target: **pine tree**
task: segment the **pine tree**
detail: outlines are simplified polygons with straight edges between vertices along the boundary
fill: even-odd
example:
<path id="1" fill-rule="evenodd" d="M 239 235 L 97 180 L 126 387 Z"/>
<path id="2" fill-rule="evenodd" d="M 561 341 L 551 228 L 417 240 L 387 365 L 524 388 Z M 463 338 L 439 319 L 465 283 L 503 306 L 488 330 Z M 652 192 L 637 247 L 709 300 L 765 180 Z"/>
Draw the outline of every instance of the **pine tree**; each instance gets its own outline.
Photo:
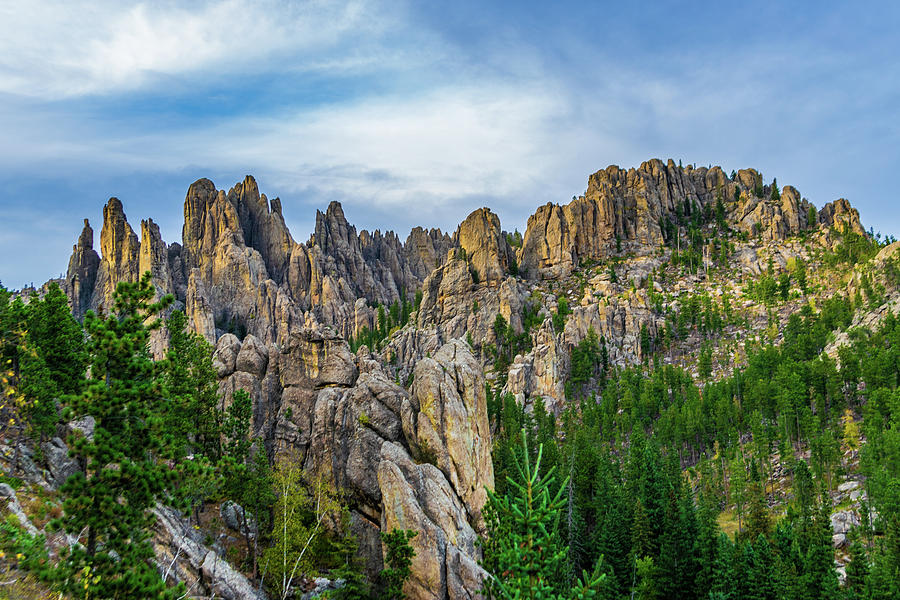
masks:
<path id="1" fill-rule="evenodd" d="M 416 551 L 408 543 L 419 533 L 411 530 L 394 530 L 389 532 L 382 532 L 381 537 L 386 549 L 385 562 L 387 566 L 380 572 L 380 578 L 384 584 L 384 595 L 389 600 L 404 600 L 406 596 L 403 591 L 403 587 L 410 575 L 410 567 Z"/>
<path id="2" fill-rule="evenodd" d="M 84 338 L 81 326 L 72 316 L 65 293 L 53 281 L 44 297 L 39 300 L 34 298 L 29 302 L 26 314 L 26 324 L 30 341 L 39 348 L 51 378 L 61 394 L 75 394 L 80 390 L 85 374 Z"/>
<path id="3" fill-rule="evenodd" d="M 69 312 L 66 296 L 54 282 L 43 299 L 33 294 L 26 306 L 19 297 L 10 302 L 10 294 L 0 286 L 0 360 L 9 381 L 17 392 L 10 398 L 15 400 L 14 414 L 3 420 L 7 429 L 15 430 L 20 435 L 26 434 L 43 437 L 53 434 L 58 421 L 57 401 L 61 394 L 78 392 L 84 380 L 85 362 L 82 328 Z"/>
<path id="4" fill-rule="evenodd" d="M 212 361 L 213 348 L 205 339 L 195 333 L 187 331 L 187 318 L 182 311 L 174 311 L 166 322 L 170 337 L 170 347 L 164 367 L 164 379 L 165 391 L 170 400 L 166 420 L 166 429 L 172 435 L 176 453 L 180 456 L 190 454 L 206 456 L 213 464 L 221 458 L 222 413 L 219 409 L 217 377 Z"/>
<path id="5" fill-rule="evenodd" d="M 779 580 L 775 558 L 771 547 L 765 536 L 761 535 L 752 543 L 746 546 L 750 551 L 749 555 L 750 559 L 749 564 L 747 564 L 748 586 L 754 600 L 777 600 L 782 597 L 779 592 Z"/>
<path id="6" fill-rule="evenodd" d="M 251 437 L 252 401 L 246 390 L 239 389 L 234 392 L 222 425 L 224 436 L 223 455 L 218 467 L 223 475 L 223 490 L 226 497 L 241 507 L 239 514 L 240 526 L 252 572 L 256 576 L 259 537 L 251 525 L 251 512 L 258 530 L 265 525 L 264 521 L 276 499 L 272 491 L 272 472 L 261 440 Z M 283 459 L 281 473 L 286 477 L 295 477 L 288 482 L 282 481 L 284 489 L 290 488 L 299 479 L 299 471 L 295 466 L 293 456 Z"/>
<path id="7" fill-rule="evenodd" d="M 565 503 L 566 480 L 554 497 L 550 492 L 555 486 L 554 468 L 541 475 L 542 446 L 538 448 L 536 460 L 532 466 L 524 430 L 522 432 L 522 445 L 516 463 L 518 479 L 507 478 L 508 492 L 504 497 L 488 490 L 489 498 L 484 512 L 489 534 L 484 543 L 484 559 L 482 564 L 490 574 L 483 582 L 482 592 L 489 598 L 590 598 L 595 596 L 604 578 L 598 566 L 591 576 L 585 572 L 566 595 L 565 570 L 566 549 L 562 543 L 559 529 L 561 516 Z"/>
<path id="8" fill-rule="evenodd" d="M 59 395 L 59 388 L 40 348 L 34 344 L 26 331 L 21 336 L 21 342 L 17 349 L 18 376 L 13 378 L 17 387 L 19 408 L 18 421 L 13 426 L 22 433 L 27 433 L 33 437 L 42 439 L 52 435 L 55 431 L 59 418 L 56 402 Z"/>
<path id="9" fill-rule="evenodd" d="M 86 315 L 87 349 L 91 375 L 83 394 L 65 397 L 65 418 L 70 419 L 91 415 L 95 420 L 94 434 L 89 438 L 73 432 L 68 439 L 71 454 L 83 464 L 83 471 L 72 476 L 61 488 L 64 514 L 55 524 L 70 534 L 83 537 L 83 544 L 74 546 L 63 555 L 56 573 L 62 589 L 82 596 L 85 575 L 92 581 L 90 595 L 94 598 L 158 598 L 179 596 L 181 590 L 167 589 L 152 563 L 153 551 L 148 539 L 155 520 L 150 510 L 163 495 L 172 475 L 160 459 L 163 451 L 161 421 L 154 411 L 164 402 L 155 367 L 148 350 L 149 331 L 161 325 L 154 317 L 172 301 L 171 295 L 151 304 L 154 293 L 148 272 L 139 283 L 118 283 L 112 314 L 102 318 L 90 312 Z"/>
<path id="10" fill-rule="evenodd" d="M 847 576 L 846 587 L 848 600 L 860 600 L 865 597 L 865 587 L 869 572 L 868 558 L 866 554 L 864 546 L 858 542 L 853 542 L 850 547 L 850 562 L 847 566 L 846 571 Z"/>
<path id="11" fill-rule="evenodd" d="M 695 547 L 699 562 L 699 566 L 696 581 L 697 598 L 706 598 L 713 588 L 717 579 L 721 577 L 721 573 L 717 573 L 717 564 L 719 560 L 719 530 L 716 516 L 718 512 L 710 495 L 702 493 L 697 513 L 698 533 Z"/>
<path id="12" fill-rule="evenodd" d="M 838 592 L 838 581 L 834 566 L 834 554 L 832 543 L 830 517 L 830 499 L 825 494 L 814 522 L 814 528 L 806 554 L 804 568 L 805 574 L 804 581 L 809 598 L 825 600 L 837 598 Z"/>

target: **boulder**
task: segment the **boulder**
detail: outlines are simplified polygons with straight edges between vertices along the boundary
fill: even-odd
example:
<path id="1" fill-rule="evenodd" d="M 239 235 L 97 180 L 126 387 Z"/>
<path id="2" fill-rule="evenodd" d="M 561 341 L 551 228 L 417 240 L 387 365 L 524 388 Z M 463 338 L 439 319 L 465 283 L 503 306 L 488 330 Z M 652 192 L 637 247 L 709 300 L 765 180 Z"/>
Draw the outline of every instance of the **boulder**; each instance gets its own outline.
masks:
<path id="1" fill-rule="evenodd" d="M 225 501 L 220 508 L 220 515 L 225 525 L 232 530 L 242 534 L 244 533 L 244 520 L 246 519 L 247 527 L 251 536 L 255 536 L 257 531 L 255 519 L 251 513 L 245 513 L 245 509 L 240 505 L 231 501 Z"/>
<path id="2" fill-rule="evenodd" d="M 299 600 L 313 600 L 322 596 L 327 592 L 337 590 L 343 587 L 344 581 L 342 580 L 332 580 L 322 577 L 316 577 L 313 581 L 314 586 L 313 589 L 301 595 Z"/>
<path id="3" fill-rule="evenodd" d="M 69 457 L 68 448 L 61 438 L 55 437 L 50 440 L 41 444 L 41 449 L 49 474 L 48 482 L 55 488 L 60 488 L 70 476 L 80 471 L 80 467 L 78 461 Z"/>
<path id="4" fill-rule="evenodd" d="M 214 596 L 227 600 L 265 600 L 266 595 L 214 551 L 202 543 L 202 533 L 194 528 L 173 509 L 157 505 L 153 512 L 157 522 L 152 540 L 158 571 L 167 583 L 184 582 L 190 596 Z"/>
<path id="5" fill-rule="evenodd" d="M 838 487 L 838 491 L 842 493 L 846 493 L 855 490 L 860 487 L 860 482 L 856 481 L 846 481 L 848 482 L 841 483 Z"/>
<path id="6" fill-rule="evenodd" d="M 233 373 L 236 369 L 237 357 L 241 349 L 241 343 L 235 335 L 230 333 L 226 333 L 219 338 L 216 344 L 213 359 L 213 364 L 219 378 L 224 378 Z"/>
<path id="7" fill-rule="evenodd" d="M 249 373 L 260 379 L 264 377 L 268 364 L 268 351 L 265 346 L 259 339 L 252 335 L 247 335 L 243 341 L 238 354 L 235 360 L 235 370 Z"/>
<path id="8" fill-rule="evenodd" d="M 860 523 L 859 517 L 854 513 L 850 511 L 839 511 L 831 515 L 831 525 L 834 534 L 846 534 L 854 527 L 858 526 Z"/>

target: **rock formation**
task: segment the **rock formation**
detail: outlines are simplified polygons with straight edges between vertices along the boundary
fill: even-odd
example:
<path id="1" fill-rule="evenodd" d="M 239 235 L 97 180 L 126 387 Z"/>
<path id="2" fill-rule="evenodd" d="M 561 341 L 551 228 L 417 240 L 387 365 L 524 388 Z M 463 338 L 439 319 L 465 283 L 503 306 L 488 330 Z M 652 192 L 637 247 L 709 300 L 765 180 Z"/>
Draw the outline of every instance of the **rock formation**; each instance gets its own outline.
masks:
<path id="1" fill-rule="evenodd" d="M 73 313 L 80 316 L 84 314 L 89 308 L 94 289 L 100 262 L 100 257 L 93 248 L 93 230 L 86 218 L 83 229 L 76 243 L 73 247 L 73 251 L 69 261 L 65 283 L 65 287 L 68 291 Z"/>
<path id="2" fill-rule="evenodd" d="M 249 176 L 228 191 L 217 190 L 209 179 L 201 179 L 190 185 L 185 199 L 182 244 L 165 245 L 153 220 L 142 221 L 140 242 L 128 223 L 120 200 L 113 198 L 106 204 L 101 239 L 102 259 L 93 250 L 93 233 L 87 221 L 71 258 L 65 285 L 76 316 L 109 306 L 117 281 L 134 281 L 149 269 L 159 293 L 173 293 L 190 317 L 193 328 L 213 342 L 224 332 L 251 333 L 265 340 L 286 340 L 294 322 L 303 322 L 302 312 L 312 310 L 318 319 L 333 326 L 346 337 L 357 333 L 359 320 L 366 324 L 373 317 L 355 302 L 364 298 L 369 305 L 388 304 L 413 295 L 427 275 L 443 262 L 454 242 L 438 230 L 413 229 L 404 245 L 393 232 L 359 232 L 347 222 L 339 203 L 332 203 L 324 213 L 318 213 L 315 233 L 305 245 L 295 243 L 284 222 L 279 198 L 270 201 L 260 193 L 254 179 Z"/>
<path id="3" fill-rule="evenodd" d="M 371 576 L 383 567 L 379 532 L 399 527 L 421 532 L 413 542 L 419 553 L 413 567 L 411 598 L 459 598 L 472 596 L 480 584 L 479 554 L 474 543 L 483 527 L 481 511 L 486 499 L 485 487 L 494 487 L 482 367 L 462 340 L 451 341 L 416 367 L 416 384 L 410 392 L 395 383 L 384 366 L 364 347 L 354 356 L 343 338 L 312 320 L 293 333 L 281 349 L 248 334 L 243 341 L 228 333 L 218 339 L 214 360 L 224 404 L 228 405 L 235 390 L 244 389 L 255 399 L 253 425 L 255 434 L 265 439 L 276 459 L 294 458 L 309 472 L 321 474 L 343 491 L 351 512 L 351 526 Z"/>
<path id="4" fill-rule="evenodd" d="M 117 198 L 111 198 L 104 207 L 100 243 L 102 256 L 90 305 L 90 309 L 99 310 L 112 306 L 113 295 L 117 283 L 121 281 L 135 282 L 139 276 L 139 241 L 126 219 L 122 204 Z"/>
<path id="5" fill-rule="evenodd" d="M 487 283 L 496 283 L 505 279 L 509 267 L 510 249 L 507 243 L 505 234 L 501 231 L 499 218 L 487 208 L 481 208 L 470 214 L 460 225 L 454 237 L 465 252 L 468 261 L 476 276 Z"/>
<path id="6" fill-rule="evenodd" d="M 770 200 L 770 188 L 764 187 L 762 197 L 756 197 L 754 191 L 761 177 L 754 169 L 740 170 L 732 180 L 718 167 L 679 167 L 671 160 L 666 164 L 656 158 L 626 171 L 613 165 L 590 176 L 585 194 L 564 206 L 549 204 L 542 206 L 529 218 L 523 246 L 518 255 L 519 264 L 526 276 L 555 279 L 566 275 L 584 259 L 600 259 L 626 251 L 649 253 L 666 241 L 667 223 L 677 227 L 695 212 L 712 210 L 721 199 L 729 223 L 738 230 L 768 239 L 781 239 L 805 229 L 809 205 L 793 187 L 786 187 L 778 200 Z"/>
<path id="7" fill-rule="evenodd" d="M 475 592 L 457 580 L 454 569 L 463 562 L 469 569 L 466 581 L 474 585 L 480 580 L 475 541 L 483 525 L 481 510 L 486 500 L 485 488 L 494 486 L 482 370 L 465 343 L 458 340 L 445 345 L 432 360 L 422 361 L 416 366 L 416 385 L 410 393 L 392 381 L 381 365 L 364 347 L 354 357 L 343 340 L 325 330 L 313 327 L 298 332 L 278 357 L 282 395 L 271 425 L 276 455 L 295 452 L 307 471 L 324 474 L 349 494 L 352 513 L 351 525 L 367 561 L 367 570 L 373 574 L 383 566 L 378 532 L 400 527 L 420 532 L 413 544 L 419 552 L 413 566 L 411 598 L 462 598 Z"/>
<path id="8" fill-rule="evenodd" d="M 818 222 L 842 232 L 852 232 L 860 235 L 864 235 L 865 231 L 860 222 L 859 214 L 857 209 L 853 208 L 846 199 L 841 198 L 824 205 L 818 214 Z"/>
<path id="9" fill-rule="evenodd" d="M 699 211 L 708 221 L 717 211 L 747 243 L 731 256 L 743 273 L 759 275 L 764 245 L 819 226 L 864 234 L 857 211 L 842 199 L 823 206 L 815 223 L 808 223 L 810 204 L 790 185 L 773 194 L 754 169 L 741 170 L 730 178 L 719 168 L 693 168 L 652 160 L 628 171 L 613 165 L 590 176 L 585 194 L 564 205 L 546 204 L 531 215 L 520 249 L 511 247 L 496 215 L 486 208 L 475 210 L 461 223 L 452 237 L 438 230 L 413 229 L 403 243 L 394 232 L 355 230 L 336 201 L 317 214 L 314 232 L 306 243 L 297 243 L 285 225 L 280 199 L 269 200 L 249 176 L 226 192 L 205 178 L 192 183 L 185 197 L 182 242 L 166 244 L 152 219 L 140 221 L 140 238 L 127 222 L 122 203 L 112 197 L 104 209 L 99 256 L 93 249 L 93 232 L 87 220 L 74 248 L 64 285 L 75 315 L 109 308 L 118 281 L 135 281 L 148 270 L 159 295 L 171 292 L 193 328 L 213 344 L 223 410 L 229 405 L 236 390 L 246 390 L 253 400 L 253 431 L 276 460 L 295 459 L 309 472 L 323 474 L 344 492 L 351 511 L 351 527 L 370 575 L 383 567 L 379 532 L 399 528 L 418 531 L 412 543 L 417 552 L 407 592 L 411 598 L 471 598 L 480 586 L 478 535 L 485 530 L 481 512 L 493 482 L 485 382 L 505 378 L 504 390 L 526 404 L 541 396 L 552 411 L 562 408 L 571 349 L 592 331 L 605 340 L 611 364 L 633 364 L 642 361 L 641 333 L 659 338 L 667 323 L 652 306 L 651 295 L 663 289 L 649 280 Z M 179 575 L 213 594 L 205 573 L 212 555 L 198 541 L 185 538 L 177 515 L 160 512 L 162 545 L 172 549 L 175 536 L 182 536 L 184 559 L 177 564 Z M 391 333 L 376 352 L 363 346 L 354 354 L 346 339 L 376 327 L 377 306 L 414 298 L 421 290 L 421 301 L 406 327 Z M 493 372 L 499 314 L 515 337 L 524 334 L 523 312 L 528 309 L 533 327 L 506 373 Z M 558 297 L 567 297 L 572 310 L 563 326 L 553 326 Z M 677 309 L 681 290 L 675 285 L 668 301 Z M 166 340 L 154 337 L 153 353 L 162 354 Z M 620 269 L 619 282 L 606 270 L 611 263 Z M 791 256 L 769 253 L 782 264 Z M 601 267 L 579 268 L 612 258 Z"/>

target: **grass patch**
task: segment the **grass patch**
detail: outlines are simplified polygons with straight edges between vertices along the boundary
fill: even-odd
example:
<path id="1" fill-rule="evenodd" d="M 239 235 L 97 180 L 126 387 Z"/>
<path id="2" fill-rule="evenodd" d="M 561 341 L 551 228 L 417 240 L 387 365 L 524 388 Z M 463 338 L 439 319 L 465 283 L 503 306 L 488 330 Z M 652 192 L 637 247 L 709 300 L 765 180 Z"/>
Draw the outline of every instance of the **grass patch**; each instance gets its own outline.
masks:
<path id="1" fill-rule="evenodd" d="M 738 522 L 736 514 L 733 510 L 722 511 L 718 516 L 717 520 L 720 530 L 728 535 L 733 541 L 738 531 Z"/>

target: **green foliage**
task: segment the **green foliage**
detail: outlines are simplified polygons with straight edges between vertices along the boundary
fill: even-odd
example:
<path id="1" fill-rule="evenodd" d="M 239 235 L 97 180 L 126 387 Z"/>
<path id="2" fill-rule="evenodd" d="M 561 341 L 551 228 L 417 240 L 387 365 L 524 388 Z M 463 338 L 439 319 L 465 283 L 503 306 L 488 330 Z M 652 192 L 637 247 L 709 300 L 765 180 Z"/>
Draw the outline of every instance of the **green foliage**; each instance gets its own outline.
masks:
<path id="1" fill-rule="evenodd" d="M 218 384 L 216 372 L 212 363 L 213 348 L 201 335 L 187 331 L 187 318 L 182 311 L 174 311 L 165 323 L 170 337 L 170 348 L 163 366 L 162 379 L 165 393 L 170 400 L 164 418 L 164 426 L 176 455 L 180 458 L 190 454 L 199 454 L 214 462 L 222 457 L 221 438 L 221 413 L 218 407 Z"/>
<path id="2" fill-rule="evenodd" d="M 834 250 L 824 254 L 823 261 L 827 266 L 834 267 L 844 264 L 851 266 L 866 262 L 875 256 L 881 248 L 881 244 L 875 239 L 864 234 L 857 233 L 847 228 L 838 233 L 840 242 L 834 246 Z"/>
<path id="3" fill-rule="evenodd" d="M 552 318 L 554 329 L 557 333 L 561 333 L 564 329 L 567 318 L 572 312 L 568 305 L 568 301 L 565 296 L 559 296 L 557 300 L 557 309 Z"/>
<path id="4" fill-rule="evenodd" d="M 723 196 L 723 190 L 721 182 L 719 182 L 716 187 L 715 212 L 715 218 L 717 229 L 721 232 L 727 231 L 728 229 L 726 218 L 725 206 Z"/>
<path id="5" fill-rule="evenodd" d="M 20 526 L 17 519 L 10 514 L 6 520 L 0 523 L 0 547 L 8 560 L 14 560 L 17 567 L 34 573 L 44 580 L 50 580 L 53 573 L 53 566 L 50 562 L 45 539 L 43 535 L 31 535 Z"/>
<path id="6" fill-rule="evenodd" d="M 781 197 L 777 183 L 777 179 L 773 179 L 771 187 L 770 199 L 774 201 L 780 200 Z"/>
<path id="7" fill-rule="evenodd" d="M 489 499 L 484 512 L 489 534 L 484 542 L 484 565 L 490 576 L 484 580 L 482 591 L 488 598 L 590 598 L 595 596 L 605 576 L 597 567 L 592 574 L 586 573 L 570 588 L 565 579 L 566 549 L 562 541 L 560 520 L 566 501 L 564 495 L 567 483 L 563 483 L 554 495 L 554 467 L 541 474 L 543 446 L 539 446 L 536 461 L 532 464 L 523 430 L 521 450 L 516 461 L 518 478 L 507 477 L 508 492 L 504 497 L 488 490 Z"/>
<path id="8" fill-rule="evenodd" d="M 704 343 L 701 348 L 698 359 L 698 373 L 701 379 L 707 379 L 711 376 L 712 370 L 712 348 L 710 344 Z"/>
<path id="9" fill-rule="evenodd" d="M 64 551 L 56 573 L 62 588 L 71 593 L 79 593 L 81 586 L 80 574 L 86 571 L 98 579 L 91 595 L 98 598 L 145 597 L 177 597 L 182 591 L 166 588 L 152 564 L 153 551 L 148 539 L 155 520 L 150 511 L 156 501 L 163 499 L 174 473 L 157 459 L 168 451 L 163 445 L 163 422 L 156 409 L 167 401 L 157 380 L 158 366 L 153 363 L 147 349 L 150 330 L 160 326 L 161 320 L 153 318 L 173 300 L 170 296 L 153 304 L 154 290 L 147 272 L 139 283 L 118 283 L 112 313 L 104 318 L 89 312 L 86 316 L 87 352 L 91 374 L 83 393 L 64 397 L 65 418 L 70 419 L 90 414 L 96 421 L 92 438 L 71 434 L 68 439 L 70 451 L 85 467 L 67 480 L 61 489 L 64 514 L 54 525 L 76 536 L 84 535 L 85 543 Z"/>
<path id="10" fill-rule="evenodd" d="M 768 271 L 755 280 L 751 280 L 747 285 L 746 290 L 747 295 L 758 302 L 769 306 L 775 304 L 780 296 L 779 283 L 770 271 Z M 786 283 L 789 286 L 789 275 Z"/>
<path id="11" fill-rule="evenodd" d="M 523 244 L 522 234 L 516 229 L 513 234 L 507 233 L 506 236 L 507 242 L 511 247 L 516 248 L 521 248 Z"/>
<path id="12" fill-rule="evenodd" d="M 779 275 L 778 282 L 778 293 L 782 301 L 787 301 L 789 297 L 791 278 L 790 273 L 784 271 Z"/>
<path id="13" fill-rule="evenodd" d="M 646 323 L 642 323 L 640 330 L 640 340 L 641 356 L 647 361 L 652 351 L 652 340 L 648 329 Z"/>
<path id="14" fill-rule="evenodd" d="M 222 490 L 225 497 L 241 506 L 244 510 L 239 512 L 240 532 L 244 538 L 246 553 L 250 560 L 250 567 L 255 576 L 257 570 L 257 536 L 252 527 L 248 513 L 252 513 L 257 530 L 265 530 L 266 522 L 276 498 L 273 493 L 272 474 L 267 457 L 262 449 L 262 440 L 251 438 L 252 416 L 252 400 L 247 391 L 238 389 L 233 393 L 231 405 L 227 408 L 222 428 L 223 438 L 223 455 L 218 467 L 223 479 Z"/>
<path id="15" fill-rule="evenodd" d="M 384 587 L 383 594 L 389 600 L 404 600 L 406 597 L 403 591 L 403 587 L 410 575 L 410 567 L 416 551 L 408 544 L 418 533 L 411 530 L 394 530 L 387 532 L 381 532 L 381 538 L 386 550 L 385 557 L 386 567 L 380 572 L 380 579 Z"/>
<path id="16" fill-rule="evenodd" d="M 301 574 L 313 572 L 318 562 L 326 553 L 322 551 L 326 536 L 324 529 L 327 521 L 340 519 L 341 509 L 337 493 L 330 482 L 322 476 L 314 476 L 307 483 L 299 456 L 289 454 L 281 457 L 272 476 L 277 497 L 274 508 L 274 522 L 271 531 L 272 545 L 263 553 L 263 560 L 266 566 L 266 579 L 282 599 L 289 597 Z"/>
<path id="17" fill-rule="evenodd" d="M 338 559 L 338 566 L 329 574 L 335 579 L 344 580 L 344 585 L 337 589 L 326 593 L 328 598 L 336 600 L 363 600 L 371 597 L 368 582 L 363 574 L 363 565 L 358 553 L 358 544 L 356 538 L 350 531 L 350 512 L 345 508 L 341 515 L 340 525 L 343 535 L 333 543 L 334 552 Z"/>
<path id="18" fill-rule="evenodd" d="M 358 331 L 356 336 L 349 337 L 348 342 L 352 352 L 356 352 L 363 344 L 373 351 L 377 351 L 383 346 L 383 342 L 398 328 L 406 326 L 413 312 L 419 310 L 423 297 L 421 289 L 415 292 L 415 303 L 411 304 L 406 298 L 405 293 L 397 300 L 396 299 L 386 311 L 383 305 L 375 303 L 376 321 L 374 329 L 364 326 Z"/>
<path id="19" fill-rule="evenodd" d="M 4 431 L 22 436 L 26 434 L 42 438 L 53 434 L 58 420 L 57 402 L 61 395 L 77 393 L 83 385 L 85 368 L 84 340 L 81 327 L 69 312 L 66 296 L 54 282 L 42 299 L 33 294 L 26 306 L 19 297 L 11 301 L 9 292 L 0 285 L 0 371 L 2 375 L 3 401 L 0 409 Z"/>
<path id="20" fill-rule="evenodd" d="M 605 350 L 606 346 L 605 339 L 601 341 L 592 327 L 585 338 L 576 346 L 571 349 L 571 364 L 570 381 L 578 390 L 593 377 L 599 367 L 607 368 L 603 364 L 601 347 Z"/>
<path id="21" fill-rule="evenodd" d="M 50 284 L 48 291 L 42 299 L 32 298 L 27 306 L 26 319 L 28 338 L 40 351 L 43 361 L 47 366 L 48 376 L 60 394 L 73 394 L 79 392 L 84 378 L 84 372 L 86 367 L 82 329 L 70 312 L 67 297 L 55 282 Z"/>
<path id="22" fill-rule="evenodd" d="M 807 304 L 787 320 L 781 346 L 746 344 L 747 366 L 726 378 L 697 387 L 688 374 L 674 367 L 633 368 L 611 372 L 598 382 L 595 396 L 580 383 L 591 380 L 597 366 L 595 342 L 588 340 L 571 349 L 572 367 L 567 389 L 569 404 L 560 417 L 561 431 L 536 398 L 532 414 L 527 413 L 510 397 L 491 400 L 492 427 L 496 428 L 494 455 L 498 497 L 515 498 L 516 448 L 541 442 L 554 456 L 543 460 L 570 473 L 564 489 L 550 486 L 550 499 L 562 489 L 562 516 L 555 529 L 567 554 L 565 569 L 548 560 L 540 582 L 547 585 L 593 567 L 602 553 L 606 578 L 601 592 L 610 596 L 699 597 L 838 598 L 829 516 L 832 502 L 819 494 L 841 470 L 841 438 L 849 451 L 860 445 L 860 460 L 871 502 L 881 516 L 874 529 L 864 523 L 861 534 L 867 542 L 854 550 L 853 598 L 895 598 L 900 556 L 900 446 L 900 417 L 896 417 L 900 385 L 900 321 L 889 314 L 875 331 L 850 330 L 850 344 L 839 349 L 840 363 L 821 353 L 834 331 L 850 325 L 853 309 L 841 295 L 821 302 L 818 314 Z M 784 518 L 776 519 L 766 504 L 774 447 L 793 487 L 793 502 Z M 680 310 L 685 327 L 710 326 L 702 301 L 684 300 Z M 725 507 L 737 522 L 736 540 L 720 537 L 714 516 Z M 695 500 L 681 473 L 686 464 L 700 473 L 699 500 Z M 809 453 L 808 462 L 794 458 L 799 448 Z M 792 279 L 805 267 L 797 264 L 790 269 Z M 497 537 L 514 539 L 507 529 Z M 705 345 L 701 363 L 711 346 Z"/>

